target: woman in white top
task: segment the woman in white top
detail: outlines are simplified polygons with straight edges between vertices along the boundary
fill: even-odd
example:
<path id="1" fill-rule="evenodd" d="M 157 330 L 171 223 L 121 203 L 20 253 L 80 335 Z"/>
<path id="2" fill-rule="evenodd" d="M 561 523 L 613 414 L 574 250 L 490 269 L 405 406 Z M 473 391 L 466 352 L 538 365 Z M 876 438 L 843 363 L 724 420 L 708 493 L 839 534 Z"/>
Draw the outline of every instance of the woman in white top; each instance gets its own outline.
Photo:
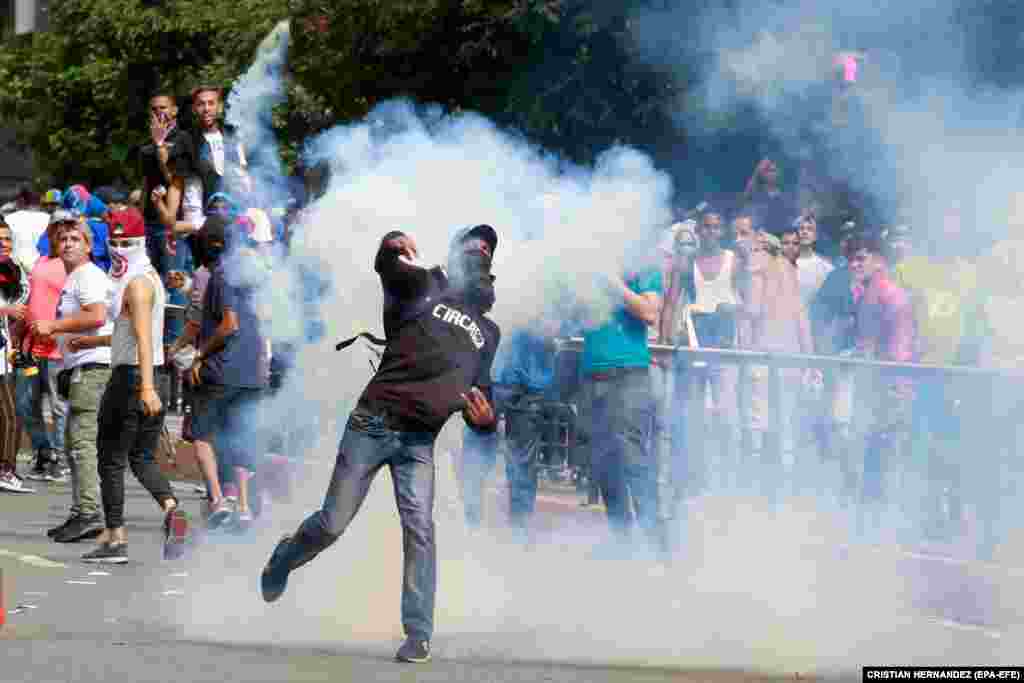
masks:
<path id="1" fill-rule="evenodd" d="M 33 493 L 32 489 L 26 487 L 16 473 L 17 455 L 20 432 L 20 425 L 15 411 L 14 374 L 11 351 L 19 347 L 14 338 L 14 326 L 24 318 L 29 292 L 29 283 L 26 271 L 14 257 L 14 239 L 12 229 L 0 218 L 0 337 L 3 347 L 0 356 L 0 490 L 15 493 Z"/>

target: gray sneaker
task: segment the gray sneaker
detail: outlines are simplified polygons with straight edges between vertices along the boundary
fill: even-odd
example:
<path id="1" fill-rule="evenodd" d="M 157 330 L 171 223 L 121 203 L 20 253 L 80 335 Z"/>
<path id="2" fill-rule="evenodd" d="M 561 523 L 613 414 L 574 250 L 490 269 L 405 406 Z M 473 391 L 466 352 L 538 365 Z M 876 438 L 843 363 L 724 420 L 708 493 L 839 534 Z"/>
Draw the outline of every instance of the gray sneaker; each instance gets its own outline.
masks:
<path id="1" fill-rule="evenodd" d="M 216 506 L 212 506 L 207 520 L 207 525 L 209 529 L 217 529 L 234 516 L 235 508 L 229 499 L 223 498 Z"/>
<path id="2" fill-rule="evenodd" d="M 46 481 L 56 483 L 66 483 L 69 479 L 67 469 L 58 460 L 54 459 L 46 465 L 46 472 L 43 478 Z"/>
<path id="3" fill-rule="evenodd" d="M 103 543 L 93 550 L 87 553 L 82 556 L 82 561 L 87 563 L 106 564 L 125 564 L 128 560 L 126 543 L 114 544 L 108 543 Z"/>
<path id="4" fill-rule="evenodd" d="M 424 663 L 430 661 L 431 656 L 430 649 L 430 641 L 408 637 L 396 653 L 395 658 L 397 662 L 412 663 Z"/>

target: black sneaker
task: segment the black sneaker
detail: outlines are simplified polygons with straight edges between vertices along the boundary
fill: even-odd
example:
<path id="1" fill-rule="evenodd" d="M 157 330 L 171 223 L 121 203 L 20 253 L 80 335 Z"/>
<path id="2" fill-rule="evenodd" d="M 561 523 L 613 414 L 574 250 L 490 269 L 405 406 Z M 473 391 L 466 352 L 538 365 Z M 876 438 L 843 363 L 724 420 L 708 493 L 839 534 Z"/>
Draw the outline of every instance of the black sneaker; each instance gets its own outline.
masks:
<path id="1" fill-rule="evenodd" d="M 59 533 L 73 520 L 78 516 L 76 514 L 72 514 L 63 522 L 55 527 L 48 529 L 46 533 L 48 537 L 53 538 Z"/>
<path id="2" fill-rule="evenodd" d="M 70 543 L 97 537 L 103 532 L 104 526 L 99 515 L 94 515 L 86 517 L 81 515 L 68 522 L 64 529 L 54 535 L 53 540 L 59 543 Z"/>
<path id="3" fill-rule="evenodd" d="M 395 656 L 395 660 L 399 662 L 410 663 L 424 663 L 429 661 L 431 657 L 430 648 L 430 641 L 410 637 L 409 636 L 398 650 Z"/>
<path id="4" fill-rule="evenodd" d="M 82 561 L 87 563 L 108 564 L 125 564 L 128 560 L 126 543 L 112 544 L 108 542 L 100 545 L 92 551 L 86 553 L 81 557 Z"/>
<path id="5" fill-rule="evenodd" d="M 291 537 L 285 534 L 276 546 L 261 575 L 261 590 L 264 601 L 269 603 L 277 600 L 285 591 L 290 570 L 285 557 Z"/>
<path id="6" fill-rule="evenodd" d="M 44 456 L 44 451 L 38 451 L 33 460 L 33 464 L 26 476 L 27 479 L 35 481 L 45 481 L 47 473 L 47 460 Z"/>
<path id="7" fill-rule="evenodd" d="M 43 480 L 56 483 L 66 483 L 69 479 L 67 470 L 57 459 L 51 459 L 45 467 L 46 471 Z"/>

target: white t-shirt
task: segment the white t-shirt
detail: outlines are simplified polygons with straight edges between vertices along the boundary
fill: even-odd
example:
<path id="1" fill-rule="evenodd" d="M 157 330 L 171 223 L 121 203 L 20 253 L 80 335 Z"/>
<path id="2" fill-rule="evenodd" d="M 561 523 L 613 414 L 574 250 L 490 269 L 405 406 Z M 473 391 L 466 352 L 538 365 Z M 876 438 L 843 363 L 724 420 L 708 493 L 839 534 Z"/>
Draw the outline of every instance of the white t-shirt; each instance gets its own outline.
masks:
<path id="1" fill-rule="evenodd" d="M 198 176 L 190 176 L 185 179 L 182 201 L 182 212 L 183 220 L 194 225 L 197 229 L 201 227 L 205 219 L 205 213 L 203 203 L 203 187 L 201 178 Z"/>
<path id="2" fill-rule="evenodd" d="M 205 132 L 203 135 L 210 148 L 215 169 L 218 175 L 223 176 L 225 165 L 225 146 L 223 134 L 218 130 L 213 132 Z M 239 145 L 238 150 L 239 162 L 240 166 L 245 167 L 247 163 L 243 148 Z"/>
<path id="3" fill-rule="evenodd" d="M 814 252 L 811 256 L 799 256 L 797 262 L 797 272 L 801 299 L 805 306 L 809 305 L 829 274 L 835 268 L 830 262 Z"/>
<path id="4" fill-rule="evenodd" d="M 202 133 L 210 149 L 215 169 L 218 175 L 224 176 L 224 161 L 225 159 L 223 134 L 219 131 Z"/>
<path id="5" fill-rule="evenodd" d="M 57 312 L 57 320 L 77 315 L 86 305 L 102 303 L 109 308 L 112 303 L 113 287 L 109 276 L 91 262 L 86 262 L 69 274 L 60 295 Z M 112 334 L 113 322 L 108 318 L 103 326 L 87 332 L 64 334 L 59 335 L 59 343 L 65 369 L 69 369 L 88 363 L 100 363 L 111 364 L 111 350 L 109 346 L 87 349 L 75 352 L 68 351 L 66 343 L 70 336 L 100 336 Z"/>
<path id="6" fill-rule="evenodd" d="M 250 238 L 257 243 L 268 243 L 273 241 L 273 228 L 270 220 L 266 213 L 262 209 L 253 207 L 247 210 L 246 214 L 253 223 L 253 229 Z"/>

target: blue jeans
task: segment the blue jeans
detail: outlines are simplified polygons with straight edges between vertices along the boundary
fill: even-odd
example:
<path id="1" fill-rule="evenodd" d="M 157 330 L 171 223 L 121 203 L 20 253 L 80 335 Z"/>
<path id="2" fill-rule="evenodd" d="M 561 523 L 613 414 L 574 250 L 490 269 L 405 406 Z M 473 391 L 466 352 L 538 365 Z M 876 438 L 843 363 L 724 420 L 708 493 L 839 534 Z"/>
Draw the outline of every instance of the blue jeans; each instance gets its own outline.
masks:
<path id="1" fill-rule="evenodd" d="M 238 387 L 207 383 L 194 388 L 192 395 L 193 401 L 192 438 L 211 444 L 217 454 L 218 469 L 222 483 L 234 481 L 234 468 L 240 468 L 255 472 L 257 459 L 265 455 L 268 434 L 262 426 L 266 422 L 261 414 L 263 389 L 247 387 Z"/>
<path id="2" fill-rule="evenodd" d="M 499 438 L 497 432 L 485 433 L 478 432 L 467 425 L 464 427 L 463 438 L 462 461 L 460 482 L 466 523 L 471 527 L 479 527 L 482 520 L 482 495 L 484 483 L 494 469 L 496 462 Z"/>
<path id="3" fill-rule="evenodd" d="M 406 636 L 430 641 L 433 633 L 434 606 L 436 586 L 436 552 L 433 513 L 435 486 L 433 451 L 436 434 L 395 430 L 387 426 L 384 418 L 357 408 L 350 416 L 340 446 L 332 476 L 322 508 L 305 519 L 289 543 L 286 560 L 291 568 L 296 568 L 311 560 L 340 537 L 358 512 L 378 471 L 385 465 L 389 467 L 402 528 L 404 569 L 401 605 L 401 617 Z"/>
<path id="4" fill-rule="evenodd" d="M 178 238 L 176 242 L 175 254 L 166 256 L 166 262 L 167 271 L 182 271 L 189 274 L 195 272 L 190 248 L 186 240 Z M 184 321 L 183 316 L 166 316 L 164 338 L 167 345 L 171 344 L 184 332 Z M 167 304 L 185 307 L 190 302 L 179 289 L 168 290 Z M 166 283 L 166 272 L 162 277 Z"/>
<path id="5" fill-rule="evenodd" d="M 48 451 L 56 453 L 62 459 L 65 447 L 64 435 L 67 416 L 67 404 L 58 397 L 56 389 L 56 379 L 61 364 L 45 359 L 38 359 L 39 373 L 28 377 L 17 371 L 15 389 L 17 414 L 24 424 L 34 451 Z M 50 393 L 51 401 L 51 409 L 53 420 L 53 431 L 48 430 L 43 416 L 42 405 L 44 392 Z"/>
<path id="6" fill-rule="evenodd" d="M 592 375 L 586 386 L 591 431 L 592 467 L 606 503 L 609 524 L 613 532 L 626 537 L 631 523 L 631 501 L 640 528 L 652 536 L 656 528 L 657 466 L 649 441 L 654 415 L 654 401 L 648 367 L 616 369 L 608 373 Z"/>

